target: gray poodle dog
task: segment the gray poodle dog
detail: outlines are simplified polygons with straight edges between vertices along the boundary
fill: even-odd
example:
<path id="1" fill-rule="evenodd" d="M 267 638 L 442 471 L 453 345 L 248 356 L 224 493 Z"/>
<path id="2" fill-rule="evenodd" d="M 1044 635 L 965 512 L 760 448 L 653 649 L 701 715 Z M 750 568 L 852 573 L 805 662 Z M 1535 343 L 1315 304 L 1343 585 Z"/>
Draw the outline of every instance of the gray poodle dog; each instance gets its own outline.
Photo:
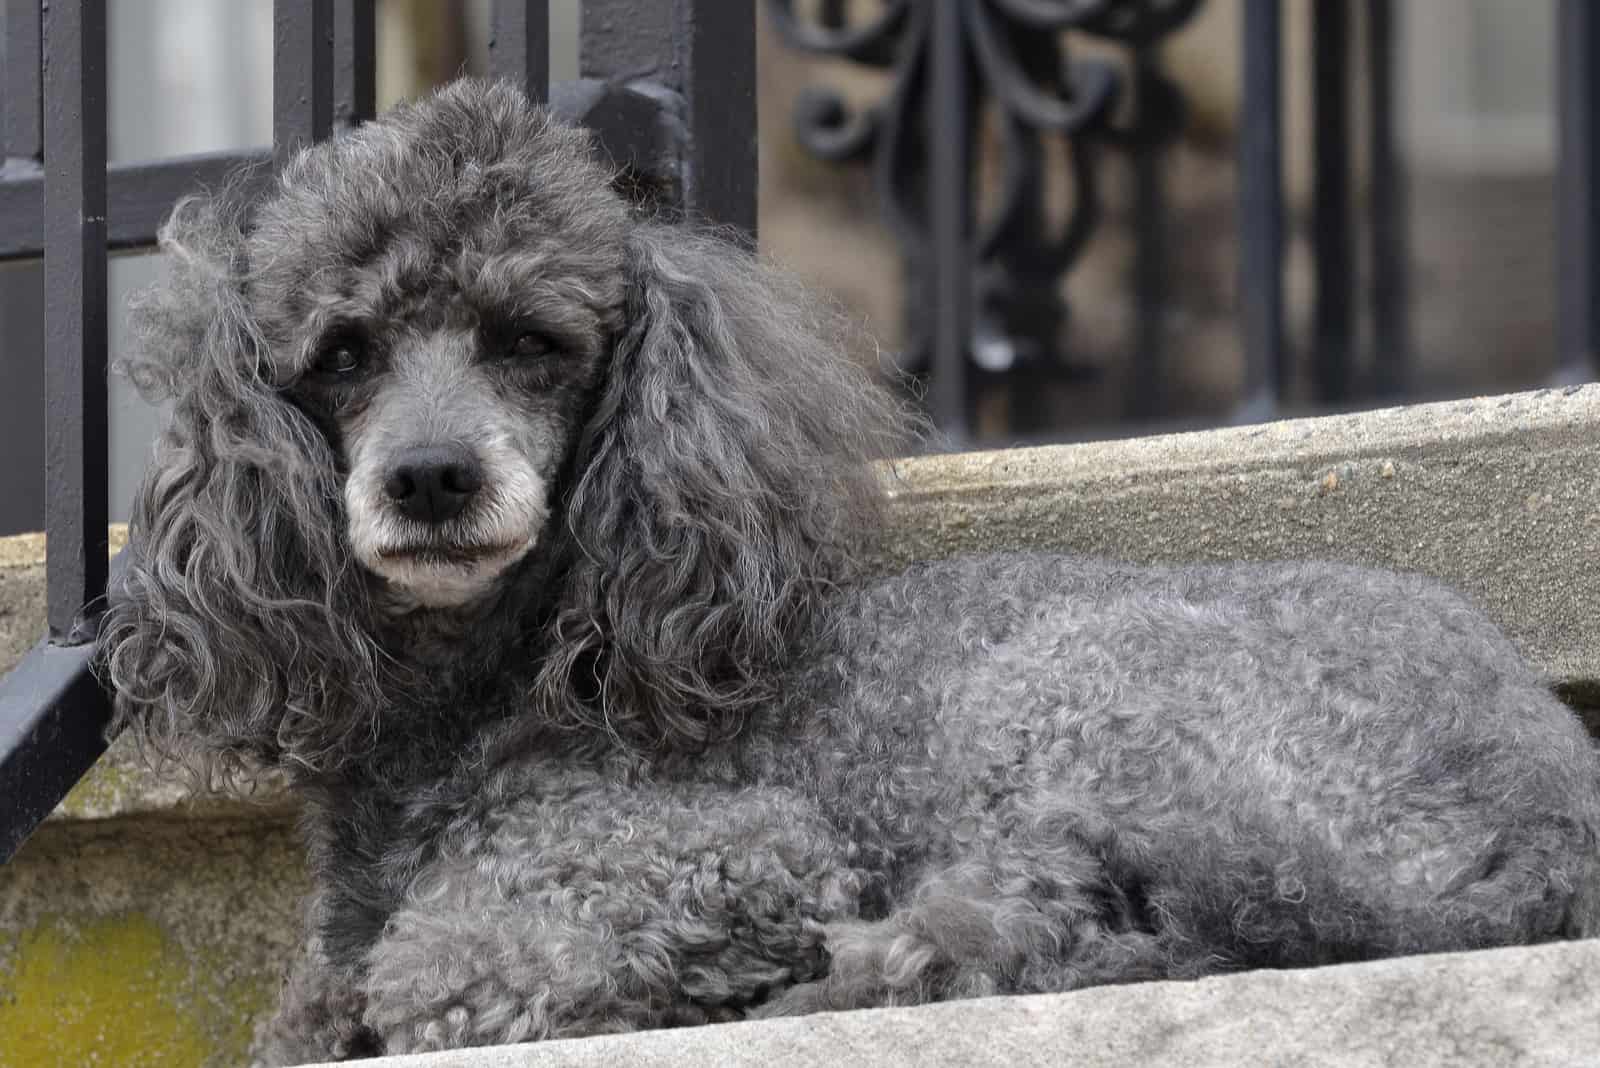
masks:
<path id="1" fill-rule="evenodd" d="M 865 573 L 884 476 L 870 462 L 902 446 L 907 419 L 841 355 L 830 315 L 733 244 L 631 211 L 582 132 L 554 123 L 508 86 L 464 81 L 296 158 L 252 215 L 223 198 L 180 205 L 164 233 L 172 277 L 135 307 L 142 341 L 132 376 L 174 409 L 135 504 L 131 567 L 103 628 L 101 668 L 117 694 L 118 723 L 162 755 L 226 780 L 278 768 L 303 800 L 313 879 L 305 949 L 260 1046 L 267 1063 L 345 1058 L 817 1011 L 1352 960 L 1600 934 L 1600 771 L 1591 741 L 1500 632 L 1461 598 L 1425 579 L 1316 563 L 1152 569 L 1048 555 L 998 555 L 923 564 L 886 578 Z"/>

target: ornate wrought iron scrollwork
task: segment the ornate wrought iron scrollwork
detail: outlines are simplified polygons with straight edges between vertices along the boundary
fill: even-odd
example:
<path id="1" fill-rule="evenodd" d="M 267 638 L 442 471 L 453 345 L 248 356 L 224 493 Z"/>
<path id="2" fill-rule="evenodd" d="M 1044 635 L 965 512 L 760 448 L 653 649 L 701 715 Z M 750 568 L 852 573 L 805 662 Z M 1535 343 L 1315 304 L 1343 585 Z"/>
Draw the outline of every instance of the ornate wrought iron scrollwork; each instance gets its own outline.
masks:
<path id="1" fill-rule="evenodd" d="M 808 18 L 797 14 L 795 0 L 766 0 L 769 17 L 783 40 L 796 49 L 890 71 L 889 89 L 880 101 L 856 110 L 833 88 L 809 88 L 795 101 L 794 122 L 799 141 L 812 154 L 833 162 L 872 161 L 887 223 L 903 249 L 908 271 L 908 342 L 900 360 L 903 370 L 935 376 L 930 396 L 936 418 L 960 437 L 968 428 L 971 392 L 937 379 L 953 372 L 964 378 L 1063 367 L 1057 356 L 1066 316 L 1058 282 L 1080 256 L 1099 218 L 1095 155 L 1102 144 L 1139 149 L 1164 140 L 1179 102 L 1176 89 L 1153 72 L 1148 49 L 1192 14 L 1201 0 L 881 0 L 867 18 L 851 19 L 845 0 L 822 0 Z M 928 310 L 936 305 L 939 256 L 961 255 L 970 273 L 969 313 L 953 321 L 968 324 L 965 339 L 940 337 Z M 1069 30 L 1127 46 L 1135 56 L 1137 103 L 1131 122 L 1113 118 L 1123 79 L 1118 64 L 1077 54 Z M 977 137 L 984 104 L 989 106 L 1000 142 L 999 186 L 980 216 L 973 180 Z M 1046 145 L 1049 138 L 1064 139 L 1072 206 L 1064 222 L 1052 227 L 1046 213 Z M 940 243 L 937 213 L 951 208 L 931 192 L 954 177 L 963 191 L 963 239 L 955 250 Z M 932 57 L 960 55 L 956 87 L 942 82 L 949 74 Z M 962 170 L 956 176 L 933 174 L 940 164 Z M 936 141 L 959 138 L 957 153 Z"/>

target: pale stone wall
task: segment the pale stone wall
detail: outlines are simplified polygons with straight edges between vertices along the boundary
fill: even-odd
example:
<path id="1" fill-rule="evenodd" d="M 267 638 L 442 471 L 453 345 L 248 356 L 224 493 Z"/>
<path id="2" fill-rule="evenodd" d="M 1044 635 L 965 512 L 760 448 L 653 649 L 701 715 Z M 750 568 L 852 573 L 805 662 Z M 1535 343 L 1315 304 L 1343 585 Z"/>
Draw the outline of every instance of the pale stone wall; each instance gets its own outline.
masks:
<path id="1" fill-rule="evenodd" d="M 190 820 L 173 810 L 136 819 L 55 821 L 42 828 L 0 874 L 0 1064 L 20 1068 L 239 1065 L 257 1019 L 272 1009 L 297 931 L 299 901 L 307 886 L 298 838 L 284 819 Z"/>

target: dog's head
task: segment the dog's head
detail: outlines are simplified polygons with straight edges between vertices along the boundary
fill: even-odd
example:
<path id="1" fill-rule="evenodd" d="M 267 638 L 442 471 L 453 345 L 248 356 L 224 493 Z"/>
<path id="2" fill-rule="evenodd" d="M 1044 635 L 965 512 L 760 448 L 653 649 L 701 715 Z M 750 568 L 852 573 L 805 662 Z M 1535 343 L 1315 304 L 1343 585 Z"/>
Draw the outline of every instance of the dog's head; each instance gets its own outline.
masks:
<path id="1" fill-rule="evenodd" d="M 634 227 L 580 132 L 549 123 L 508 87 L 488 88 L 468 83 L 324 149 L 302 155 L 285 171 L 281 193 L 263 206 L 245 247 L 250 269 L 245 293 L 266 344 L 273 380 L 283 397 L 311 418 L 338 456 L 348 542 L 359 564 L 377 577 L 396 606 L 458 607 L 487 595 L 505 571 L 540 544 L 553 504 L 552 491 L 611 358 L 625 314 Z"/>
<path id="2" fill-rule="evenodd" d="M 119 720 L 159 743 L 198 743 L 229 759 L 334 767 L 382 725 L 380 709 L 405 698 L 408 641 L 437 619 L 534 660 L 530 701 L 543 715 L 595 720 L 645 740 L 702 740 L 733 725 L 768 694 L 773 666 L 842 567 L 876 492 L 866 461 L 899 440 L 898 413 L 839 352 L 829 315 L 747 254 L 704 233 L 639 219 L 619 197 L 584 133 L 553 123 L 507 84 L 462 82 L 294 159 L 248 224 L 227 198 L 181 205 L 163 235 L 173 274 L 135 308 L 142 350 L 128 365 L 147 395 L 174 399 L 174 415 L 134 505 L 133 562 L 103 629 L 103 665 L 118 694 Z"/>

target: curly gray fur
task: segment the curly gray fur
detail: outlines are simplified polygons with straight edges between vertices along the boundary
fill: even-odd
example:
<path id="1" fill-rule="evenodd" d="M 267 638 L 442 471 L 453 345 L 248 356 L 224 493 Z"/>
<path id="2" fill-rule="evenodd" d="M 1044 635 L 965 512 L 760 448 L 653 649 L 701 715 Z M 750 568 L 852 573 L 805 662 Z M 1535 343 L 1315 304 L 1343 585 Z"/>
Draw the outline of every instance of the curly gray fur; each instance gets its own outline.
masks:
<path id="1" fill-rule="evenodd" d="M 839 1008 L 1336 961 L 1600 933 L 1600 773 L 1590 741 L 1500 633 L 1460 598 L 1424 579 L 1315 563 L 1160 570 L 1033 554 L 951 560 L 872 580 L 854 562 L 875 528 L 879 489 L 867 462 L 896 448 L 908 422 L 839 355 L 835 320 L 781 277 L 715 236 L 638 218 L 619 200 L 581 133 L 551 123 L 508 86 L 465 81 L 295 159 L 249 225 L 226 200 L 181 205 L 163 236 L 174 273 L 140 308 L 135 380 L 175 409 L 134 507 L 132 564 L 101 638 L 119 723 L 158 753 L 228 776 L 281 767 L 303 797 L 315 885 L 306 945 L 260 1053 L 280 1064 Z M 400 449 L 441 442 L 476 452 L 487 482 L 463 516 L 424 528 L 397 515 L 379 477 Z"/>
<path id="2" fill-rule="evenodd" d="M 127 371 L 149 400 L 176 399 L 171 425 L 157 445 L 150 475 L 135 498 L 132 521 L 141 545 L 126 575 L 123 598 L 106 619 L 103 642 L 108 676 L 117 688 L 119 714 L 147 738 L 204 741 L 214 766 L 230 774 L 254 764 L 306 763 L 344 752 L 375 732 L 381 693 L 378 652 L 363 622 L 370 612 L 335 518 L 339 487 L 337 463 L 327 441 L 295 410 L 282 403 L 260 363 L 264 344 L 240 283 L 242 250 L 237 220 L 226 203 L 181 203 L 161 233 L 171 272 L 169 283 L 142 296 L 132 308 L 144 355 L 126 362 Z"/>

